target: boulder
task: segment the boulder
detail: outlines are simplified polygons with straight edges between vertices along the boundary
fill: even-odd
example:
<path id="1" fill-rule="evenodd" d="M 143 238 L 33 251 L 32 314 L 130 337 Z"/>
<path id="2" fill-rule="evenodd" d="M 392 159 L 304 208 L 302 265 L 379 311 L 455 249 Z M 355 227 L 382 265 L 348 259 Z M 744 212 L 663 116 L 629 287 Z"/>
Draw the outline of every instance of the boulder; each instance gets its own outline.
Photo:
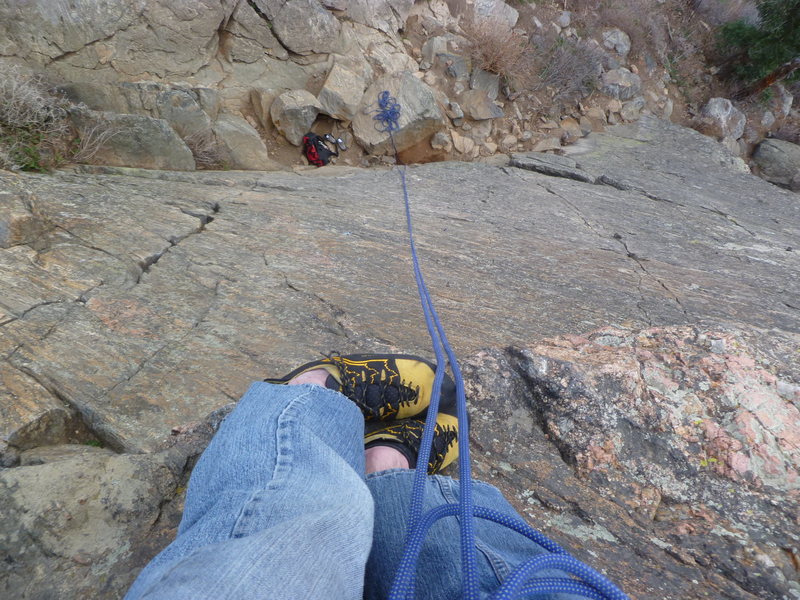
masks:
<path id="1" fill-rule="evenodd" d="M 270 113 L 271 106 L 275 99 L 281 94 L 289 90 L 284 89 L 266 88 L 252 88 L 250 95 L 250 102 L 254 113 L 259 123 L 265 130 L 270 131 L 274 127 Z"/>
<path id="2" fill-rule="evenodd" d="M 440 131 L 433 135 L 430 141 L 431 147 L 436 150 L 441 150 L 445 152 L 449 152 L 452 150 L 453 146 L 451 138 L 448 134 L 443 131 Z"/>
<path id="3" fill-rule="evenodd" d="M 471 89 L 462 93 L 459 99 L 460 106 L 466 116 L 475 120 L 482 120 L 500 118 L 504 116 L 503 110 L 495 103 L 483 89 Z"/>
<path id="4" fill-rule="evenodd" d="M 645 108 L 646 102 L 642 96 L 635 96 L 631 101 L 624 102 L 620 111 L 620 115 L 624 121 L 630 122 L 638 119 L 644 106 Z"/>
<path id="5" fill-rule="evenodd" d="M 760 175 L 768 181 L 795 191 L 800 191 L 800 145 L 777 139 L 766 139 L 758 145 L 752 157 L 753 164 L 757 167 Z"/>
<path id="6" fill-rule="evenodd" d="M 533 148 L 533 152 L 544 152 L 550 150 L 561 150 L 561 137 L 548 137 L 536 143 Z"/>
<path id="7" fill-rule="evenodd" d="M 321 104 L 314 95 L 305 90 L 292 90 L 281 94 L 273 101 L 270 107 L 270 114 L 272 122 L 279 132 L 285 136 L 290 143 L 297 146 L 301 145 L 304 134 L 308 132 L 322 108 Z"/>
<path id="8" fill-rule="evenodd" d="M 464 113 L 460 105 L 456 102 L 450 101 L 447 106 L 446 114 L 452 121 L 455 126 L 462 126 L 464 118 Z"/>
<path id="9" fill-rule="evenodd" d="M 264 142 L 256 130 L 246 121 L 240 117 L 228 114 L 222 114 L 212 128 L 219 147 L 221 162 L 230 169 L 257 170 L 277 170 L 281 167 L 270 159 Z"/>
<path id="10" fill-rule="evenodd" d="M 479 68 L 473 68 L 470 79 L 470 88 L 475 89 L 482 90 L 486 93 L 490 100 L 496 100 L 499 93 L 499 75 L 495 73 L 491 73 Z"/>
<path id="11" fill-rule="evenodd" d="M 191 151 L 166 120 L 137 115 L 81 110 L 72 111 L 71 116 L 72 122 L 84 137 L 97 128 L 103 128 L 114 133 L 104 140 L 93 159 L 107 165 L 172 170 L 195 170 L 195 162 Z"/>
<path id="12" fill-rule="evenodd" d="M 746 123 L 746 117 L 740 110 L 735 107 L 731 101 L 725 98 L 712 98 L 701 110 L 702 126 L 703 132 L 720 140 L 724 138 L 730 138 L 737 140 L 743 135 Z"/>
<path id="13" fill-rule="evenodd" d="M 461 134 L 456 131 L 452 131 L 451 134 L 453 146 L 457 152 L 468 155 L 472 153 L 476 146 L 474 140 L 470 137 Z"/>
<path id="14" fill-rule="evenodd" d="M 318 97 L 322 112 L 338 120 L 351 121 L 355 115 L 364 92 L 365 83 L 360 77 L 351 71 L 335 63 L 330 71 Z"/>
<path id="15" fill-rule="evenodd" d="M 380 126 L 374 117 L 378 108 L 378 98 L 382 91 L 388 91 L 400 106 L 399 129 L 393 132 L 394 141 L 399 152 L 428 139 L 435 133 L 444 128 L 444 117 L 439 107 L 434 91 L 410 72 L 406 71 L 387 75 L 375 81 L 365 92 L 358 112 L 353 121 L 353 130 L 356 140 L 370 153 L 381 154 L 393 151 L 388 132 L 379 130 Z"/>
<path id="16" fill-rule="evenodd" d="M 269 20 L 272 25 L 274 34 L 285 48 L 294 53 L 303 55 L 328 53 L 337 50 L 341 28 L 339 21 L 316 0 L 253 0 L 255 4 Z"/>
<path id="17" fill-rule="evenodd" d="M 427 70 L 431 68 L 436 59 L 437 55 L 449 52 L 448 43 L 453 34 L 445 34 L 447 35 L 434 36 L 427 39 L 421 49 L 421 55 L 422 59 L 420 65 L 420 70 Z"/>
<path id="18" fill-rule="evenodd" d="M 603 40 L 603 44 L 606 48 L 614 50 L 618 54 L 623 57 L 626 57 L 630 51 L 631 47 L 631 40 L 627 33 L 617 28 L 614 28 L 603 31 L 602 36 Z"/>
<path id="19" fill-rule="evenodd" d="M 504 25 L 511 29 L 516 25 L 519 18 L 519 14 L 517 10 L 507 4 L 502 0 L 472 0 L 472 7 L 474 18 L 479 21 L 482 20 L 488 20 L 495 21 Z"/>
<path id="20" fill-rule="evenodd" d="M 628 100 L 638 95 L 641 90 L 641 80 L 638 75 L 625 68 L 621 67 L 606 72 L 602 74 L 601 83 L 601 91 L 606 94 L 620 100 Z"/>

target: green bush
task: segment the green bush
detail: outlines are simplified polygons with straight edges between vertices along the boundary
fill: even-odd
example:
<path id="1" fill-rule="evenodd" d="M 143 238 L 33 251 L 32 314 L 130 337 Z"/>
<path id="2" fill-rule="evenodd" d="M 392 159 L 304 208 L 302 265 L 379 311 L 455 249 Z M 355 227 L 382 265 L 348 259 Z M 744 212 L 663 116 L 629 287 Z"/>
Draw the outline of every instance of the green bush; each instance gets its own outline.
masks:
<path id="1" fill-rule="evenodd" d="M 769 74 L 782 65 L 800 55 L 800 0 L 760 0 L 757 5 L 760 19 L 758 24 L 750 24 L 740 20 L 724 24 L 720 30 L 720 46 L 723 53 L 727 56 L 729 71 L 738 78 L 747 82 L 755 81 Z M 799 75 L 795 72 L 794 79 Z"/>

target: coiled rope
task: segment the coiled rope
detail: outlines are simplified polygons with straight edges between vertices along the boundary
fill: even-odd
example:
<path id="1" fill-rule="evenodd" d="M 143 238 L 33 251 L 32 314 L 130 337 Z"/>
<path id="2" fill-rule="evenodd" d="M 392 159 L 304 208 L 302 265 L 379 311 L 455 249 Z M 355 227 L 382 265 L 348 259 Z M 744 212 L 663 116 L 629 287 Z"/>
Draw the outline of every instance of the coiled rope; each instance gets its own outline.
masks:
<path id="1" fill-rule="evenodd" d="M 597 571 L 572 557 L 560 546 L 518 518 L 473 504 L 468 422 L 463 380 L 458 363 L 435 309 L 420 268 L 414 239 L 405 164 L 398 169 L 403 193 L 409 242 L 415 279 L 427 328 L 432 342 L 437 364 L 431 398 L 417 461 L 417 465 L 428 465 L 440 397 L 441 386 L 446 369 L 445 354 L 456 385 L 459 459 L 459 502 L 439 506 L 422 515 L 427 471 L 424 467 L 416 469 L 412 493 L 405 548 L 389 596 L 390 600 L 413 600 L 415 593 L 415 581 L 417 561 L 429 528 L 440 518 L 457 515 L 460 525 L 460 544 L 462 567 L 462 600 L 478 600 L 479 594 L 474 526 L 474 517 L 486 519 L 503 525 L 533 540 L 552 554 L 533 557 L 517 566 L 492 596 L 490 600 L 513 600 L 520 597 L 532 597 L 556 593 L 566 593 L 596 600 L 629 600 L 623 591 Z M 397 150 L 393 133 L 399 130 L 401 106 L 387 90 L 378 96 L 378 109 L 374 111 L 375 129 L 388 133 L 397 160 Z M 559 569 L 576 577 L 534 577 L 544 569 Z"/>

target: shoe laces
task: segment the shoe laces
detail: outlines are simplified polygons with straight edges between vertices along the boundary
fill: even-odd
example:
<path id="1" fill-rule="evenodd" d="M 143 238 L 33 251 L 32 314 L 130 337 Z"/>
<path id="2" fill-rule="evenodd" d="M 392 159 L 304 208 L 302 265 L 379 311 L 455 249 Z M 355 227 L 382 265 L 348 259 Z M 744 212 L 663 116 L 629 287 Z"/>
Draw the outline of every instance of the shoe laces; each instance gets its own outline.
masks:
<path id="1" fill-rule="evenodd" d="M 373 366 L 354 369 L 344 361 L 340 355 L 332 354 L 327 357 L 336 367 L 339 373 L 342 388 L 341 393 L 356 403 L 364 414 L 366 420 L 385 420 L 394 417 L 403 405 L 412 404 L 418 400 L 420 387 L 409 381 L 402 380 L 398 372 L 388 367 L 386 363 L 378 360 L 373 362 L 382 362 L 383 366 L 378 368 Z"/>

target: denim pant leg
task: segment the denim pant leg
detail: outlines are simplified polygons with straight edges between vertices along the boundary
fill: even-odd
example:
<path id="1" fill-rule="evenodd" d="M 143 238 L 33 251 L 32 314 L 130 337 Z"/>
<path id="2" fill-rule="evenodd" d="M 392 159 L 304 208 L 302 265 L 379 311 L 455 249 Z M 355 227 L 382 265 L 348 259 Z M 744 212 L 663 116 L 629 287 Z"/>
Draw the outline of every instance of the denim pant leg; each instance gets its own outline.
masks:
<path id="1" fill-rule="evenodd" d="M 369 600 L 381 600 L 387 597 L 403 552 L 407 519 L 414 476 L 414 470 L 391 470 L 367 475 L 367 483 L 375 502 L 375 518 L 373 547 L 367 564 L 364 599 Z M 457 517 L 444 517 L 434 524 L 429 531 L 417 563 L 416 600 L 453 600 L 461 598 L 461 564 L 459 524 Z M 499 524 L 476 518 L 475 532 L 478 555 L 478 575 L 481 597 L 488 597 L 512 571 L 517 566 L 530 557 L 549 553 L 543 547 L 522 535 Z M 442 504 L 457 503 L 459 498 L 458 481 L 448 477 L 436 475 L 427 478 L 423 513 Z M 475 481 L 473 485 L 473 496 L 475 504 L 520 518 L 498 489 L 486 483 Z M 579 597 L 567 593 L 536 597 L 557 600 L 571 600 Z M 556 570 L 548 570 L 539 576 L 569 577 L 566 573 Z"/>
<path id="2" fill-rule="evenodd" d="M 283 386 L 255 382 L 220 427 L 191 475 L 184 513 L 176 539 L 147 565 L 126 595 L 126 600 L 153 599 L 186 600 L 339 598 L 361 599 L 365 565 L 372 541 L 373 500 L 364 482 L 363 416 L 355 405 L 339 393 L 314 385 Z"/>

